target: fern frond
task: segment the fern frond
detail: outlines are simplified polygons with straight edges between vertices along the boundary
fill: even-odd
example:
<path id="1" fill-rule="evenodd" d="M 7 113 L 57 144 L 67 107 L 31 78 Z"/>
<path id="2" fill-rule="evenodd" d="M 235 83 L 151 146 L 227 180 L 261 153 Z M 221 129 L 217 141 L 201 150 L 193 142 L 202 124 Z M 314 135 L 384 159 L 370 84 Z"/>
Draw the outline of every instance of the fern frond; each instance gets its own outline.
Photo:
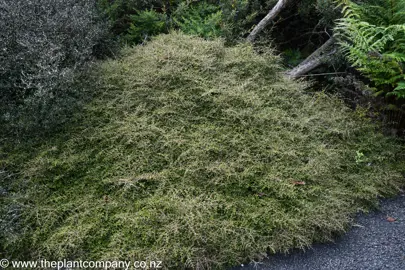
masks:
<path id="1" fill-rule="evenodd" d="M 341 7 L 343 18 L 337 20 L 335 30 L 336 35 L 340 49 L 350 63 L 361 72 L 372 80 L 376 86 L 381 86 L 385 90 L 390 85 L 392 94 L 398 97 L 405 97 L 405 90 L 403 89 L 405 66 L 405 1 L 401 0 L 368 0 L 364 3 L 360 5 L 348 0 L 337 0 L 338 7 Z"/>

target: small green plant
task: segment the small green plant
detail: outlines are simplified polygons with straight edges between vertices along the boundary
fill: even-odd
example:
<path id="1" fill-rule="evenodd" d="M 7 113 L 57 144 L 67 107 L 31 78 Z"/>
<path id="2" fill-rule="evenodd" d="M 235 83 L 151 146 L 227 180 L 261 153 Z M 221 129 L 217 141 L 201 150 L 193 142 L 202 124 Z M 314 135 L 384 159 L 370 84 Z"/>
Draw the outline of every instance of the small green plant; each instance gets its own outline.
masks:
<path id="1" fill-rule="evenodd" d="M 364 153 L 360 152 L 362 151 L 357 150 L 356 153 L 355 160 L 356 164 L 363 163 L 367 161 L 365 156 Z"/>
<path id="2" fill-rule="evenodd" d="M 357 4 L 349 0 L 339 0 L 338 3 L 342 8 L 343 18 L 337 21 L 336 31 L 341 49 L 345 54 L 349 62 L 372 81 L 376 87 L 378 94 L 392 95 L 401 98 L 405 98 L 405 2 L 401 0 L 370 0 L 365 3 Z"/>
<path id="3" fill-rule="evenodd" d="M 145 10 L 139 12 L 135 15 L 130 15 L 131 23 L 128 32 L 123 39 L 129 43 L 139 43 L 147 39 L 151 36 L 166 32 L 168 31 L 166 23 L 167 19 L 166 15 L 157 12 L 153 10 Z"/>
<path id="4" fill-rule="evenodd" d="M 177 1 L 182 1 L 180 0 L 110 0 L 98 0 L 98 6 L 100 10 L 105 16 L 111 24 L 112 32 L 115 36 L 120 37 L 129 38 L 126 40 L 131 43 L 136 42 L 130 39 L 132 38 L 127 36 L 128 32 L 138 32 L 139 29 L 135 30 L 131 26 L 138 20 L 145 21 L 150 21 L 150 17 L 161 17 L 154 14 L 150 14 L 150 10 L 159 11 L 157 12 L 166 14 L 177 5 Z M 145 11 L 148 12 L 145 14 L 139 14 Z M 136 37 L 139 41 L 144 39 Z M 131 17 L 135 15 L 135 19 Z M 149 28 L 144 30 L 150 30 Z"/>
<path id="5" fill-rule="evenodd" d="M 288 66 L 292 66 L 292 67 L 297 65 L 302 61 L 302 57 L 301 52 L 297 49 L 288 49 L 283 52 L 284 58 L 285 61 Z"/>
<path id="6" fill-rule="evenodd" d="M 174 13 L 172 18 L 174 22 L 175 26 L 187 34 L 200 36 L 209 39 L 223 35 L 222 26 L 222 11 L 220 6 L 207 3 L 203 2 L 195 5 L 181 3 L 175 13 Z"/>

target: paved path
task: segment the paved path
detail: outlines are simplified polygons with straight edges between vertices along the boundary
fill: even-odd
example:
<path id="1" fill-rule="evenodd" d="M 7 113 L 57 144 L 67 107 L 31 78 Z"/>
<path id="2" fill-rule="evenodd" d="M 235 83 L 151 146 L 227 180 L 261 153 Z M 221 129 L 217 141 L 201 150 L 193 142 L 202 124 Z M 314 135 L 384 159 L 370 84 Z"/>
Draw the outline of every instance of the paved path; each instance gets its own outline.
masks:
<path id="1" fill-rule="evenodd" d="M 295 251 L 287 255 L 276 255 L 255 266 L 250 264 L 243 267 L 234 268 L 234 270 L 251 270 L 255 269 L 272 270 L 359 270 L 405 270 L 405 194 L 401 194 L 398 198 L 394 199 L 384 200 L 381 204 L 380 210 L 366 215 L 359 215 L 355 223 L 356 225 L 346 234 L 340 238 L 334 243 L 324 244 L 317 244 L 305 252 L 301 251 Z M 395 222 L 388 222 L 387 216 L 395 218 Z"/>

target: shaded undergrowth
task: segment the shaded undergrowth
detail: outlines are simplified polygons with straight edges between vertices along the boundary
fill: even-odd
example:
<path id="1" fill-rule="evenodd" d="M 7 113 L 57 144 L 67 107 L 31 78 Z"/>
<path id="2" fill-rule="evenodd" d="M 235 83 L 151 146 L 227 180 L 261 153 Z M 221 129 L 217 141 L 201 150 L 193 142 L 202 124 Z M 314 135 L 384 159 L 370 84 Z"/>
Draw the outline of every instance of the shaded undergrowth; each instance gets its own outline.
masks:
<path id="1" fill-rule="evenodd" d="M 314 241 L 327 241 L 336 233 L 344 231 L 353 214 L 377 204 L 378 197 L 394 194 L 404 183 L 400 168 L 402 146 L 393 137 L 383 137 L 359 111 L 353 113 L 338 100 L 320 93 L 313 95 L 303 94 L 304 84 L 286 80 L 279 72 L 279 59 L 269 52 L 258 56 L 248 44 L 227 48 L 220 40 L 208 41 L 175 33 L 159 36 L 145 46 L 126 49 L 123 58 L 104 62 L 99 69 L 102 86 L 94 100 L 75 116 L 64 132 L 35 144 L 21 142 L 17 145 L 6 141 L 1 149 L 2 185 L 2 243 L 5 257 L 27 260 L 31 258 L 105 260 L 121 259 L 132 260 L 161 260 L 166 268 L 177 269 L 191 268 L 196 269 L 222 268 L 250 259 L 258 259 L 267 253 L 306 247 Z"/>

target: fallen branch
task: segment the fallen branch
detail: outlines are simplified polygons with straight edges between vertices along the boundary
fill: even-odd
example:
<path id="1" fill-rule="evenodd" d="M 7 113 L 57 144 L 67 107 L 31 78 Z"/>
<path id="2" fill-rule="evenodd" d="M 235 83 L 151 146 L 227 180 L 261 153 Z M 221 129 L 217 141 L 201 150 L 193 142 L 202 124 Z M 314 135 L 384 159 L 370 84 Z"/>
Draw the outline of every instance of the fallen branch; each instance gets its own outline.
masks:
<path id="1" fill-rule="evenodd" d="M 327 72 L 329 73 L 324 73 L 308 74 L 300 75 L 300 77 L 307 77 L 318 76 L 333 75 L 343 74 L 347 74 L 347 72 Z"/>
<path id="2" fill-rule="evenodd" d="M 259 23 L 252 31 L 247 38 L 248 42 L 253 42 L 256 38 L 259 33 L 273 20 L 277 17 L 280 12 L 292 1 L 296 1 L 294 0 L 279 0 L 277 3 L 269 12 Z"/>
<path id="3" fill-rule="evenodd" d="M 286 73 L 289 78 L 295 79 L 306 74 L 317 67 L 326 62 L 328 59 L 336 50 L 332 50 L 328 49 L 334 44 L 335 40 L 332 36 L 328 41 L 327 41 L 319 48 L 314 52 L 306 59 L 296 67 Z M 275 19 L 279 14 L 289 3 L 298 0 L 278 0 L 277 4 L 270 10 L 270 12 L 258 23 L 246 39 L 250 42 L 253 42 L 257 36 L 271 21 Z"/>
<path id="4" fill-rule="evenodd" d="M 286 75 L 290 78 L 295 79 L 303 75 L 304 74 L 306 74 L 317 67 L 326 62 L 331 55 L 337 51 L 334 49 L 330 50 L 335 41 L 334 37 L 332 37 L 327 41 L 296 67 L 286 73 Z"/>

